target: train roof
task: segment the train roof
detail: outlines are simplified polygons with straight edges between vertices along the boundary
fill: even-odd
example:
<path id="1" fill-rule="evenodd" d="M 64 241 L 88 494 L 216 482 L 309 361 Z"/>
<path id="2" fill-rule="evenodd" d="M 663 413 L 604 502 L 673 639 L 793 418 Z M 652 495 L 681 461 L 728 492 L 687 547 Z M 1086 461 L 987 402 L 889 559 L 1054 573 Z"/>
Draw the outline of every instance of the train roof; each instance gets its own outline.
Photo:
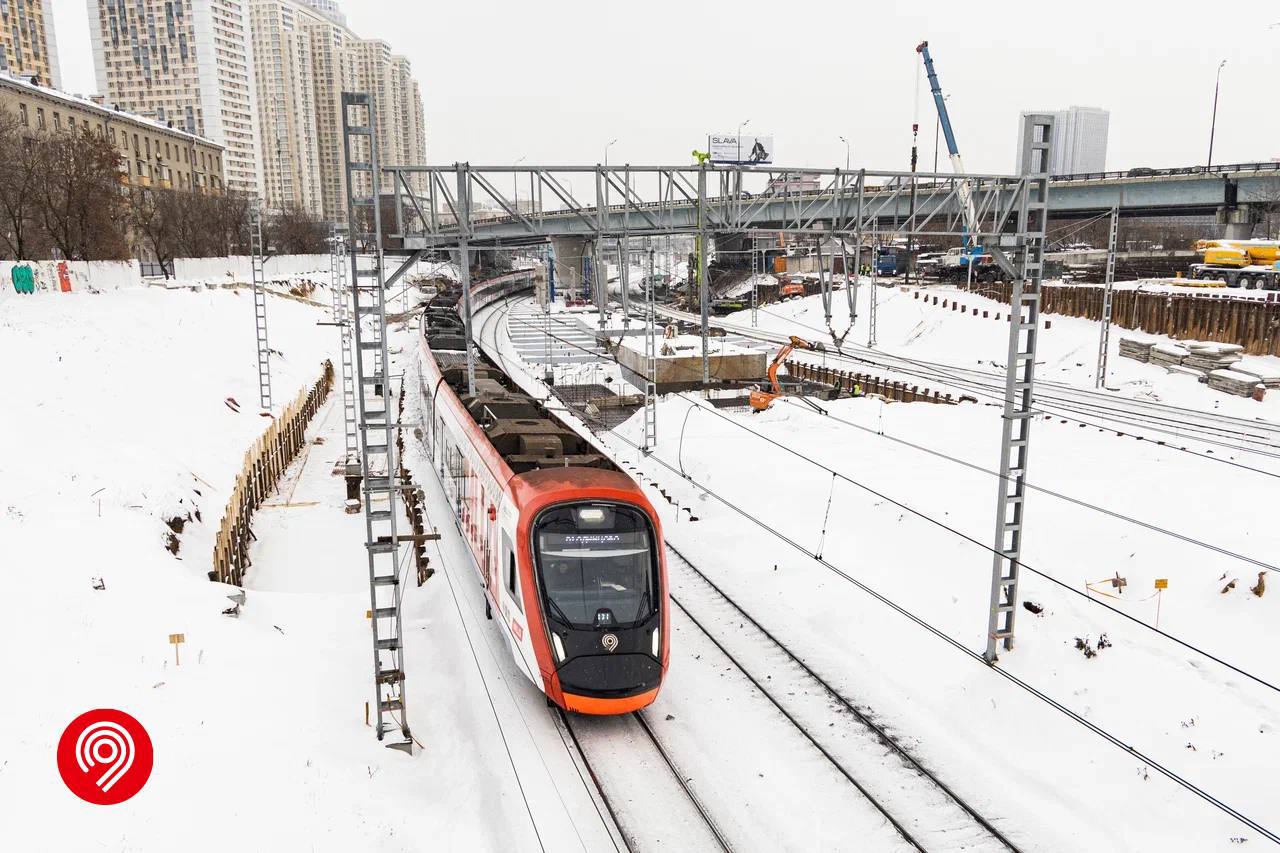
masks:
<path id="1" fill-rule="evenodd" d="M 445 382 L 466 413 L 513 474 L 517 475 L 542 469 L 566 470 L 610 470 L 616 467 L 585 439 L 559 421 L 541 401 L 525 393 L 500 369 L 479 351 L 474 353 L 475 365 L 474 393 L 469 393 L 466 365 L 466 334 L 460 329 L 456 312 L 457 294 L 442 293 L 431 300 L 432 309 L 425 314 L 422 332 Z"/>
<path id="2" fill-rule="evenodd" d="M 529 505 L 575 498 L 575 492 L 590 492 L 594 497 L 609 498 L 637 503 L 648 507 L 648 500 L 634 480 L 628 475 L 618 470 L 605 468 L 558 467 L 530 471 L 514 476 L 509 483 L 520 505 Z"/>

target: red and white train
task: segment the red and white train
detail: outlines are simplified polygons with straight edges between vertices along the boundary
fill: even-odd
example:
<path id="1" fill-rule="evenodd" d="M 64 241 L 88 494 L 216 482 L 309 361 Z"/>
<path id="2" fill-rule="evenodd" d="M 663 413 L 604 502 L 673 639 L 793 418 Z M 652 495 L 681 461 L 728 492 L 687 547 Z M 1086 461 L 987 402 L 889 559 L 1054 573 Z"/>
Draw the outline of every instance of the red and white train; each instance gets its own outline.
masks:
<path id="1" fill-rule="evenodd" d="M 516 385 L 483 355 L 477 352 L 475 394 L 467 394 L 464 339 L 454 296 L 436 296 L 424 315 L 419 354 L 423 414 L 420 438 L 441 479 L 475 559 L 485 591 L 489 616 L 498 613 L 511 652 L 521 670 L 554 703 L 565 710 L 589 714 L 620 714 L 643 708 L 655 700 L 667 668 L 669 653 L 668 593 L 662 533 L 658 516 L 637 483 Z"/>

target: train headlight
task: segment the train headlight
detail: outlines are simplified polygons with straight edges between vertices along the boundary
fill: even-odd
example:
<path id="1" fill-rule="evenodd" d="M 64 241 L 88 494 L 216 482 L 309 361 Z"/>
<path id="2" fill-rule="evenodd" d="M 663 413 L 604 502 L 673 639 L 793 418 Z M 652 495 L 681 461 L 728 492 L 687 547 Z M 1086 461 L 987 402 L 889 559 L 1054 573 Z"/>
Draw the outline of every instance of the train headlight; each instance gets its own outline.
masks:
<path id="1" fill-rule="evenodd" d="M 565 658 L 565 651 L 560 636 L 553 632 L 552 635 L 552 641 L 554 650 L 558 661 L 563 662 Z"/>
<path id="2" fill-rule="evenodd" d="M 660 644 L 660 628 L 654 630 L 652 637 L 651 644 L 652 654 L 655 658 L 659 658 Z"/>
<path id="3" fill-rule="evenodd" d="M 577 510 L 577 517 L 579 524 L 586 526 L 593 526 L 603 524 L 607 518 L 607 514 L 604 508 L 598 507 L 584 507 Z"/>

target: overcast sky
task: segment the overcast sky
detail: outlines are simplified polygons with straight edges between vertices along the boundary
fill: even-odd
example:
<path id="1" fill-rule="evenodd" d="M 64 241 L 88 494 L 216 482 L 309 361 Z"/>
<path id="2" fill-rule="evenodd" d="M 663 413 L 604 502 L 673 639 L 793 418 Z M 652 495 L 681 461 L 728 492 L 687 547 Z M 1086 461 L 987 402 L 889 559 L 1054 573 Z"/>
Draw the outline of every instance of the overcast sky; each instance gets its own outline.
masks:
<path id="1" fill-rule="evenodd" d="M 1216 66 L 1225 57 L 1213 161 L 1220 163 L 1280 158 L 1280 104 L 1277 99 L 1280 41 L 1280 3 L 1233 1 L 1202 17 L 1189 6 L 1122 2 L 868 3 L 791 0 L 771 3 L 577 0 L 425 3 L 418 0 L 346 0 L 351 27 L 363 37 L 384 39 L 411 60 L 424 97 L 430 163 L 510 164 L 517 159 L 548 165 L 600 162 L 611 139 L 610 163 L 684 164 L 710 133 L 733 133 L 748 118 L 747 131 L 775 137 L 775 163 L 792 166 L 844 166 L 846 139 L 850 140 L 853 168 L 907 169 L 920 61 L 913 47 L 928 38 L 968 171 L 1012 172 L 1019 110 L 1088 105 L 1111 111 L 1108 169 L 1201 164 L 1206 158 Z M 64 86 L 74 92 L 96 92 L 84 0 L 53 0 Z M 923 73 L 919 82 L 921 169 L 932 167 L 936 115 Z M 948 170 L 943 149 L 939 169 Z"/>

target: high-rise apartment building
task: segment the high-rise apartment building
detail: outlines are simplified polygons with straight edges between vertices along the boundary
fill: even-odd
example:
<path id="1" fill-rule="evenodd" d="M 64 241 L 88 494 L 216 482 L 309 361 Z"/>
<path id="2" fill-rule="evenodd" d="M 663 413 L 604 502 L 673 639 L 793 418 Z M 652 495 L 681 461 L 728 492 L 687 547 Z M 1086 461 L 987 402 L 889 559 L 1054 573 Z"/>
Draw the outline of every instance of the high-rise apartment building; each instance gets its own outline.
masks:
<path id="1" fill-rule="evenodd" d="M 51 0 L 6 0 L 0 3 L 0 71 L 24 78 L 36 77 L 40 85 L 60 88 L 60 76 Z"/>
<path id="2" fill-rule="evenodd" d="M 335 0 L 88 0 L 98 84 L 108 99 L 127 109 L 209 138 L 225 146 L 226 186 L 261 195 L 270 209 L 297 206 L 329 221 L 346 221 L 346 202 L 341 103 L 342 91 L 366 91 L 373 96 L 378 115 L 376 134 L 383 165 L 425 163 L 425 124 L 420 91 L 406 58 L 393 54 L 386 41 L 361 39 L 349 30 Z"/>
<path id="3" fill-rule="evenodd" d="M 337 0 L 304 0 L 307 6 L 321 13 L 334 22 L 346 28 L 347 23 L 346 16 L 341 10 Z"/>
<path id="4" fill-rule="evenodd" d="M 205 137 L 225 147 L 224 169 L 227 187 L 260 196 L 264 179 L 258 141 L 258 119 L 247 1 L 236 0 L 87 0 L 97 85 L 106 98 L 122 108 Z"/>
<path id="5" fill-rule="evenodd" d="M 1105 171 L 1107 142 L 1109 125 L 1109 112 L 1099 108 L 1072 106 L 1064 111 L 1041 111 L 1034 114 L 1048 113 L 1054 116 L 1054 127 L 1050 153 L 1050 174 L 1057 175 L 1088 173 Z M 1021 141 L 1025 122 L 1032 111 L 1023 111 L 1020 116 L 1018 141 L 1017 171 L 1021 172 Z"/>
<path id="6" fill-rule="evenodd" d="M 387 42 L 361 39 L 347 28 L 337 4 L 320 0 L 250 0 L 251 18 L 267 204 L 272 208 L 294 203 L 329 221 L 346 221 L 346 202 L 341 103 L 342 91 L 366 91 L 374 97 L 377 114 L 376 136 L 383 165 L 425 163 L 425 131 L 421 96 L 407 59 L 393 54 Z"/>
<path id="7" fill-rule="evenodd" d="M 270 208 L 296 206 L 318 215 L 323 213 L 319 149 L 321 144 L 317 129 L 317 98 L 324 94 L 317 77 L 312 46 L 313 29 L 326 31 L 334 25 L 328 19 L 308 5 L 290 0 L 250 0 L 250 13 L 256 94 L 259 107 L 259 141 L 263 164 L 265 200 Z"/>

